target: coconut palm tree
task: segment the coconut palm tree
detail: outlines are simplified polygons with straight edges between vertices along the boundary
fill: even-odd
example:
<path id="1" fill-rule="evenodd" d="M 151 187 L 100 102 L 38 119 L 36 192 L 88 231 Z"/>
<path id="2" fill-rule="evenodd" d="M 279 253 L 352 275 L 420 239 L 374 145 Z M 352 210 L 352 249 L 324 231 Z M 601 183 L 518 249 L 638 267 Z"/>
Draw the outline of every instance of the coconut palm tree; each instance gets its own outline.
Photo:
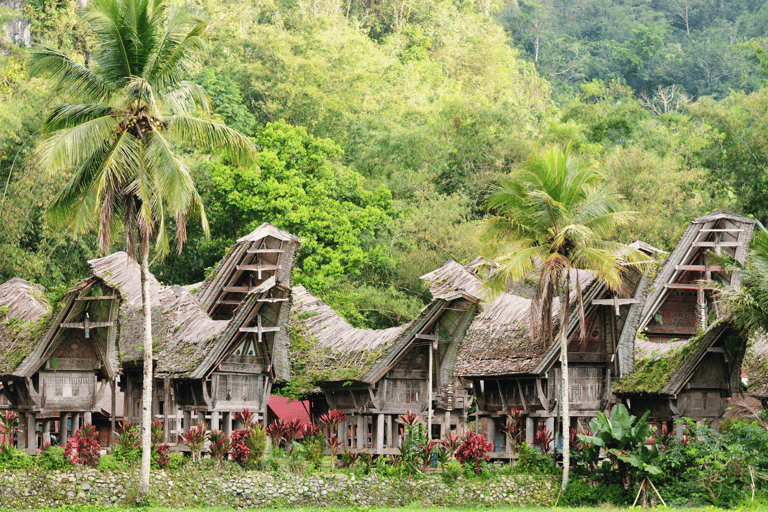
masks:
<path id="1" fill-rule="evenodd" d="M 497 265 L 488 282 L 492 291 L 504 291 L 509 282 L 516 282 L 534 273 L 539 275 L 532 302 L 530 328 L 534 340 L 542 340 L 549 345 L 553 340 L 552 308 L 559 303 L 559 336 L 562 380 L 560 401 L 563 420 L 562 438 L 564 467 L 562 489 L 567 485 L 569 468 L 569 423 L 567 329 L 572 290 L 571 281 L 575 281 L 583 335 L 585 329 L 581 291 L 577 274 L 580 269 L 593 271 L 598 279 L 614 291 L 622 288 L 623 262 L 639 262 L 644 259 L 640 253 L 626 246 L 608 240 L 615 229 L 629 222 L 634 213 L 627 210 L 620 196 L 613 191 L 600 172 L 583 166 L 571 155 L 570 145 L 564 150 L 554 147 L 530 158 L 524 166 L 502 179 L 487 201 L 490 216 L 485 221 L 484 241 L 486 257 Z"/>
<path id="2" fill-rule="evenodd" d="M 727 270 L 736 274 L 740 282 L 740 287 L 733 288 L 723 285 L 718 287 L 718 295 L 724 299 L 727 312 L 731 315 L 733 321 L 745 335 L 750 336 L 756 333 L 768 333 L 768 231 L 759 223 L 750 243 L 748 256 L 744 265 L 740 263 L 736 259 L 730 256 L 722 256 L 718 261 L 724 264 Z"/>
<path id="3" fill-rule="evenodd" d="M 144 325 L 144 346 L 142 461 L 138 500 L 143 500 L 148 494 L 151 443 L 152 362 L 151 313 L 148 276 L 148 260 L 152 238 L 158 255 L 163 256 L 169 252 L 169 238 L 166 217 L 174 218 L 176 245 L 180 251 L 186 237 L 185 223 L 188 214 L 198 215 L 206 234 L 208 227 L 202 203 L 182 157 L 175 148 L 179 143 L 227 150 L 234 159 L 246 158 L 255 151 L 247 138 L 223 125 L 197 116 L 209 108 L 209 100 L 200 87 L 186 80 L 194 57 L 201 48 L 207 24 L 178 10 L 171 9 L 163 0 L 95 0 L 89 4 L 84 17 L 95 37 L 94 69 L 90 69 L 52 49 L 40 48 L 32 53 L 31 74 L 57 80 L 57 89 L 72 101 L 53 108 L 42 124 L 43 139 L 37 151 L 39 163 L 50 172 L 62 171 L 72 173 L 70 179 L 55 199 L 51 212 L 54 220 L 66 221 L 76 234 L 97 226 L 100 250 L 109 251 L 113 227 L 122 224 L 125 234 L 127 252 L 140 258 Z"/>

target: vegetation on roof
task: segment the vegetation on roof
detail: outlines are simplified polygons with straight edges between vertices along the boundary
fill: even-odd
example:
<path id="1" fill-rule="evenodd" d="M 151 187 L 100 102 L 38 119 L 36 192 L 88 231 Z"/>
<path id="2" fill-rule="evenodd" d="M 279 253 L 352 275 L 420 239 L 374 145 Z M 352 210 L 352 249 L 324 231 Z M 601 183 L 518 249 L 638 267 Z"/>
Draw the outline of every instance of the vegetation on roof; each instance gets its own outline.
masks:
<path id="1" fill-rule="evenodd" d="M 635 370 L 621 379 L 613 382 L 613 389 L 615 393 L 644 395 L 649 394 L 659 394 L 674 374 L 694 351 L 704 339 L 703 334 L 690 339 L 688 343 L 682 347 L 662 353 L 654 351 L 650 356 L 639 359 L 635 363 Z"/>
<path id="2" fill-rule="evenodd" d="M 292 370 L 291 381 L 287 388 L 288 394 L 298 398 L 317 391 L 321 382 L 331 382 L 360 381 L 373 365 L 383 354 L 389 344 L 384 343 L 372 349 L 364 350 L 353 350 L 333 351 L 331 346 L 320 343 L 317 337 L 298 327 L 296 320 L 296 314 L 292 312 L 292 319 L 290 331 Z"/>

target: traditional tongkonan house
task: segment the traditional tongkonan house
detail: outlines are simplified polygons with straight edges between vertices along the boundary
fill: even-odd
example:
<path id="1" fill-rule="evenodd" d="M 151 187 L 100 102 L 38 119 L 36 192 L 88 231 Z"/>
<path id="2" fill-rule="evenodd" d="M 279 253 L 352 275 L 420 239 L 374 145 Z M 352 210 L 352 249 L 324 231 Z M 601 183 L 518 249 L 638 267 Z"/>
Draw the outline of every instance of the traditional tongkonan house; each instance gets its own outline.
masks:
<path id="1" fill-rule="evenodd" d="M 554 344 L 546 346 L 543 340 L 531 341 L 529 328 L 532 291 L 522 282 L 511 287 L 512 292 L 486 296 L 482 304 L 482 311 L 471 324 L 461 345 L 453 374 L 476 402 L 475 428 L 483 430 L 494 445 L 494 457 L 508 456 L 508 441 L 501 427 L 512 410 L 517 408 L 525 418 L 525 438 L 529 443 L 533 441 L 535 431 L 541 428 L 553 433 L 558 412 L 560 372 L 557 333 L 553 333 Z M 569 324 L 569 358 L 571 413 L 574 426 L 579 417 L 587 419 L 604 410 L 611 397 L 611 381 L 620 371 L 620 353 L 633 350 L 621 344 L 621 335 L 626 330 L 633 330 L 631 320 L 638 317 L 635 305 L 640 302 L 648 280 L 636 270 L 628 269 L 625 275 L 626 287 L 623 298 L 612 294 L 587 271 L 573 272 L 573 281 L 578 278 L 583 295 L 586 321 L 586 339 L 580 337 L 578 309 L 574 295 Z M 474 265 L 465 267 L 452 263 L 425 276 L 433 291 L 474 280 L 478 288 L 481 282 L 473 275 Z M 552 315 L 557 318 L 557 302 Z"/>
<path id="2" fill-rule="evenodd" d="M 463 335 L 475 314 L 478 298 L 467 291 L 453 291 L 439 295 L 413 320 L 404 326 L 378 330 L 352 328 L 326 304 L 299 286 L 293 289 L 293 327 L 296 333 L 293 343 L 296 359 L 294 364 L 301 366 L 307 380 L 321 389 L 325 407 L 343 411 L 348 417 L 339 427 L 339 437 L 351 450 L 365 450 L 374 454 L 397 454 L 401 427 L 399 417 L 409 411 L 421 415 L 433 439 L 439 439 L 445 434 L 463 426 L 469 404 L 463 390 L 456 388 L 453 376 L 453 367 Z M 323 405 L 314 405 L 314 413 L 323 412 Z"/>
<path id="3" fill-rule="evenodd" d="M 212 428 L 231 432 L 235 413 L 247 408 L 260 420 L 264 420 L 272 383 L 290 380 L 288 338 L 290 271 L 301 239 L 265 223 L 237 242 L 204 283 L 192 293 L 184 287 L 163 287 L 153 281 L 151 292 L 153 299 L 153 336 L 161 340 L 153 355 L 156 362 L 153 415 L 166 418 L 166 443 L 178 444 L 178 434 L 197 422 L 205 422 Z M 140 419 L 142 374 L 141 348 L 143 343 L 141 323 L 131 322 L 133 328 L 121 329 L 120 347 L 124 351 L 122 362 L 125 375 L 123 387 L 126 397 L 126 418 L 133 423 Z M 140 293 L 138 268 L 134 262 L 117 270 L 106 264 L 93 270 L 97 273 L 109 273 L 111 279 L 121 279 L 122 286 Z M 140 294 L 122 316 L 127 319 L 138 319 L 140 314 Z"/>
<path id="4" fill-rule="evenodd" d="M 121 292 L 94 276 L 80 282 L 67 291 L 52 313 L 42 297 L 42 290 L 19 279 L 14 279 L 0 286 L 0 303 L 4 312 L 0 344 L 3 356 L 0 360 L 0 379 L 11 408 L 23 416 L 23 431 L 18 443 L 32 453 L 36 453 L 39 443 L 50 443 L 52 433 L 65 438 L 86 422 L 99 423 L 103 432 L 100 441 L 109 446 L 110 417 L 113 421 L 117 411 L 112 405 L 119 368 L 116 343 L 118 313 L 121 300 Z"/>
<path id="5" fill-rule="evenodd" d="M 615 389 L 616 394 L 628 403 L 634 415 L 650 410 L 650 420 L 671 428 L 673 422 L 683 417 L 689 417 L 695 420 L 712 420 L 715 426 L 725 410 L 727 398 L 741 389 L 741 365 L 747 342 L 729 321 L 715 299 L 713 282 L 732 287 L 739 286 L 737 276 L 726 272 L 723 267 L 711 258 L 710 254 L 728 254 L 743 264 L 755 224 L 754 220 L 723 210 L 718 210 L 691 222 L 658 274 L 643 309 L 636 346 L 635 370 L 619 382 Z M 682 425 L 677 425 L 678 434 L 682 433 Z"/>

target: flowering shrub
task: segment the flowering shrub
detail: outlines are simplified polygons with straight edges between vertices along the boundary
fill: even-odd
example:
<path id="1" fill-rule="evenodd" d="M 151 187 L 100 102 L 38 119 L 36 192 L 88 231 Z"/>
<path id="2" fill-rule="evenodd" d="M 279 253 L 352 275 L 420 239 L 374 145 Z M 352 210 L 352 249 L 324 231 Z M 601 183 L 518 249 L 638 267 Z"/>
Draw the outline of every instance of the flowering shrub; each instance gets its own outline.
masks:
<path id="1" fill-rule="evenodd" d="M 170 449 L 169 445 L 165 444 L 158 444 L 152 451 L 152 460 L 154 464 L 159 468 L 165 468 L 169 465 L 170 461 Z"/>
<path id="2" fill-rule="evenodd" d="M 68 439 L 64 455 L 67 460 L 73 464 L 80 464 L 97 467 L 100 457 L 100 445 L 98 439 L 98 432 L 94 426 L 90 423 L 85 423 L 80 429 L 75 432 L 74 436 Z"/>
<path id="3" fill-rule="evenodd" d="M 226 459 L 229 452 L 230 442 L 225 433 L 221 431 L 212 430 L 209 437 L 210 443 L 210 452 L 211 456 L 217 463 L 217 464 Z"/>
<path id="4" fill-rule="evenodd" d="M 409 411 L 398 418 L 404 425 L 403 438 L 400 448 L 400 462 L 403 468 L 410 474 L 414 472 L 424 472 L 436 459 L 436 454 L 434 450 L 436 442 L 429 440 L 425 425 L 419 421 L 419 416 Z"/>
<path id="5" fill-rule="evenodd" d="M 182 434 L 182 438 L 188 446 L 192 454 L 193 461 L 199 460 L 202 448 L 208 437 L 208 435 L 203 424 L 198 423 L 198 424 L 188 430 Z"/>
<path id="6" fill-rule="evenodd" d="M 542 454 L 546 454 L 551 452 L 552 448 L 553 437 L 551 432 L 546 432 L 545 428 L 540 428 L 536 433 L 534 439 L 533 445 L 539 448 Z"/>
<path id="7" fill-rule="evenodd" d="M 456 452 L 456 459 L 463 464 L 471 464 L 474 468 L 474 473 L 480 473 L 482 470 L 482 461 L 489 462 L 491 457 L 486 453 L 493 450 L 493 443 L 486 440 L 485 436 L 468 431 L 465 436 L 463 442 Z"/>

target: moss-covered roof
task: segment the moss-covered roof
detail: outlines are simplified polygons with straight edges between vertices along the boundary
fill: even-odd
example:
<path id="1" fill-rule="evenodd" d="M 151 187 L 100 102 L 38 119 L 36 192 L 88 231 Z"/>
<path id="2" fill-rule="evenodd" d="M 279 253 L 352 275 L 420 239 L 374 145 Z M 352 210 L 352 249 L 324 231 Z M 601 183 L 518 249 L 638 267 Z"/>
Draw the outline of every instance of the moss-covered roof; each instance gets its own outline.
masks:
<path id="1" fill-rule="evenodd" d="M 728 318 L 722 318 L 710 326 L 705 332 L 686 341 L 667 343 L 654 343 L 638 338 L 635 345 L 635 370 L 619 380 L 613 381 L 613 392 L 618 395 L 675 395 L 690 377 L 706 351 L 721 337 L 726 330 L 732 327 Z"/>

